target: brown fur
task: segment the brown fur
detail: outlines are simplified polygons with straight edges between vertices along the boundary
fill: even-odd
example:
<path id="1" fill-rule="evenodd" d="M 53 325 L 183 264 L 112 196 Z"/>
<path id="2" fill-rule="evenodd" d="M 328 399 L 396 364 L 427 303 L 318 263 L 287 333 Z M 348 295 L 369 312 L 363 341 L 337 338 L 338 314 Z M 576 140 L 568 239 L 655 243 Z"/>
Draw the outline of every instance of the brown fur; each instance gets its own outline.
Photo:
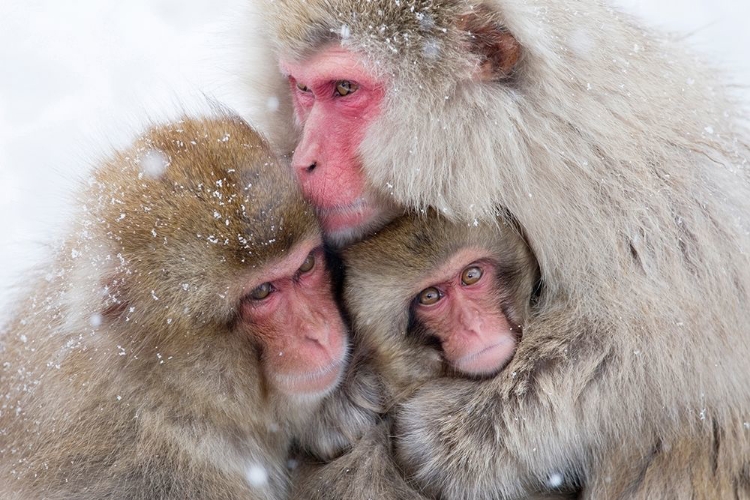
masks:
<path id="1" fill-rule="evenodd" d="M 529 320 L 514 360 L 500 375 L 489 381 L 439 380 L 427 384 L 396 414 L 397 454 L 419 485 L 445 498 L 513 498 L 549 484 L 558 474 L 565 484 L 581 485 L 590 498 L 651 498 L 655 495 L 707 498 L 726 492 L 737 497 L 750 497 L 750 369 L 750 186 L 748 182 L 749 136 L 742 122 L 745 111 L 727 91 L 719 72 L 684 49 L 681 43 L 650 29 L 598 0 L 567 2 L 544 0 L 284 1 L 264 2 L 260 25 L 248 30 L 263 62 L 248 77 L 258 104 L 254 114 L 281 153 L 290 153 L 298 138 L 289 103 L 288 91 L 273 61 L 279 58 L 303 59 L 327 44 L 338 44 L 361 55 L 366 65 L 390 81 L 381 118 L 370 126 L 359 155 L 370 184 L 406 207 L 433 207 L 456 220 L 494 219 L 500 206 L 519 223 L 539 264 L 544 285 L 538 310 Z M 513 34 L 521 53 L 509 79 L 476 78 L 476 70 L 490 60 L 463 25 Z M 377 301 L 370 306 L 376 318 L 384 307 Z M 281 101 L 269 113 L 269 95 Z"/>
<path id="2" fill-rule="evenodd" d="M 381 415 L 386 412 L 390 403 L 384 381 L 369 359 L 370 355 L 365 349 L 358 346 L 359 342 L 355 340 L 354 357 L 348 367 L 340 388 L 325 398 L 315 417 L 297 431 L 296 446 L 300 457 L 307 457 L 317 461 L 330 461 L 352 448 L 358 440 L 379 423 Z"/>
<path id="3" fill-rule="evenodd" d="M 441 358 L 440 349 L 419 335 L 421 327 L 414 323 L 411 308 L 425 278 L 464 248 L 484 250 L 497 265 L 498 281 L 502 286 L 498 299 L 506 313 L 521 327 L 530 313 L 532 292 L 539 276 L 536 264 L 526 244 L 513 225 L 455 224 L 431 212 L 425 215 L 404 215 L 372 237 L 343 250 L 345 268 L 344 299 L 352 320 L 358 354 L 367 361 L 354 368 L 351 379 L 344 382 L 342 390 L 351 394 L 363 393 L 362 380 L 382 379 L 384 397 L 380 407 L 370 407 L 383 413 L 406 399 L 425 382 L 444 376 L 455 376 L 452 367 Z M 326 464 L 316 462 L 305 455 L 301 455 L 302 467 L 294 475 L 295 498 L 347 499 L 352 498 L 425 498 L 405 480 L 400 469 L 393 460 L 390 447 L 391 425 L 388 419 L 369 429 L 347 415 L 363 403 L 353 402 L 348 408 L 330 406 L 339 418 L 337 425 L 348 427 L 350 448 L 347 453 Z"/>
<path id="4" fill-rule="evenodd" d="M 319 232 L 314 214 L 295 189 L 294 181 L 273 157 L 264 141 L 240 119 L 227 116 L 203 120 L 188 119 L 153 129 L 128 150 L 117 153 L 93 173 L 80 197 L 80 213 L 54 264 L 43 270 L 1 338 L 3 366 L 0 370 L 0 496 L 4 499 L 81 499 L 124 498 L 284 499 L 288 481 L 286 457 L 293 430 L 312 414 L 316 402 L 289 401 L 271 391 L 260 368 L 259 351 L 247 334 L 234 327 L 244 277 L 258 272 L 265 263 Z M 252 486 L 246 476 L 253 465 L 268 473 L 267 485 Z M 152 162 L 170 162 L 162 174 Z"/>
<path id="5" fill-rule="evenodd" d="M 390 447 L 390 427 L 387 421 L 380 424 L 370 427 L 361 438 L 355 441 L 349 451 L 329 463 L 319 463 L 303 455 L 294 476 L 291 498 L 308 500 L 361 499 L 395 500 L 415 500 L 426 499 L 408 484 L 392 458 Z"/>
<path id="6" fill-rule="evenodd" d="M 485 251 L 497 266 L 497 279 L 502 289 L 498 298 L 512 323 L 522 326 L 530 313 L 531 297 L 538 276 L 538 268 L 526 244 L 513 226 L 508 224 L 455 224 L 431 211 L 424 215 L 404 215 L 373 236 L 344 250 L 343 257 L 346 268 L 344 300 L 351 317 L 356 337 L 363 350 L 371 355 L 379 373 L 384 379 L 392 404 L 403 400 L 405 395 L 426 381 L 445 375 L 453 375 L 453 369 L 441 358 L 440 351 L 434 344 L 425 345 L 425 339 L 418 335 L 419 325 L 415 324 L 412 309 L 415 298 L 421 291 L 420 283 L 462 249 L 471 248 Z"/>

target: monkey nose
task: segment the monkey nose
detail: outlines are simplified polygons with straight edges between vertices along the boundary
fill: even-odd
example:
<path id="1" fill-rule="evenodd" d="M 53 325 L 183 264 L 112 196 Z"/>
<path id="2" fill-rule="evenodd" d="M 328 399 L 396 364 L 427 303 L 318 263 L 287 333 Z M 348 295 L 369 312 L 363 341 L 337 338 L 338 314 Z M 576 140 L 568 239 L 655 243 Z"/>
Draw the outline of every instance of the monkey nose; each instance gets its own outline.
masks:
<path id="1" fill-rule="evenodd" d="M 315 170 L 317 169 L 318 165 L 317 161 L 308 162 L 300 163 L 293 165 L 293 170 L 295 175 L 300 182 L 304 182 L 308 181 Z"/>
<path id="2" fill-rule="evenodd" d="M 303 329 L 303 338 L 307 341 L 325 346 L 329 343 L 330 337 L 330 328 L 322 322 L 309 322 Z"/>
<path id="3" fill-rule="evenodd" d="M 464 309 L 459 312 L 459 322 L 460 324 L 466 332 L 470 332 L 476 334 L 482 331 L 483 318 L 480 311 L 469 309 Z"/>

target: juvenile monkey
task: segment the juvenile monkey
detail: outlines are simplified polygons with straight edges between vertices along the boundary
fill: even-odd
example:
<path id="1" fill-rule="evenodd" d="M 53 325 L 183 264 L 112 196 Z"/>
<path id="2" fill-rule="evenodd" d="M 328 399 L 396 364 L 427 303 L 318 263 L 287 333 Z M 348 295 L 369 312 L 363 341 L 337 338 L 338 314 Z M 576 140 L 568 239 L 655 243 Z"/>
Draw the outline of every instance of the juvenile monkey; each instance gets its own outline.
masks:
<path id="1" fill-rule="evenodd" d="M 398 401 L 400 392 L 440 376 L 458 376 L 473 379 L 487 378 L 496 375 L 512 358 L 529 316 L 533 293 L 539 278 L 538 266 L 525 241 L 511 224 L 464 224 L 452 222 L 432 211 L 421 215 L 404 215 L 370 238 L 350 246 L 342 252 L 346 270 L 344 298 L 358 342 L 373 355 L 378 369 Z"/>
<path id="2" fill-rule="evenodd" d="M 539 277 L 538 267 L 526 243 L 513 225 L 501 224 L 456 224 L 431 211 L 422 215 L 403 215 L 370 238 L 347 247 L 342 254 L 346 269 L 344 300 L 351 317 L 357 343 L 370 357 L 373 370 L 383 378 L 388 406 L 397 405 L 426 382 L 444 377 L 462 377 L 476 380 L 495 376 L 511 359 L 530 315 Z M 326 465 L 307 463 L 296 473 L 294 491 L 299 498 L 322 499 L 373 498 L 402 499 L 424 497 L 402 477 L 402 473 L 393 461 L 389 437 L 393 433 L 387 416 L 384 421 L 366 432 L 362 439 L 354 443 L 352 450 Z"/>
<path id="3" fill-rule="evenodd" d="M 259 104 L 256 116 L 280 152 L 293 155 L 293 167 L 304 194 L 315 205 L 328 237 L 342 244 L 362 237 L 390 219 L 395 209 L 432 207 L 462 223 L 505 217 L 518 223 L 539 265 L 542 285 L 536 315 L 526 326 L 511 362 L 496 376 L 479 382 L 457 379 L 429 381 L 394 411 L 396 457 L 423 491 L 442 498 L 518 498 L 549 484 L 580 486 L 589 498 L 750 497 L 750 307 L 750 136 L 745 125 L 747 116 L 710 65 L 687 53 L 681 43 L 649 29 L 600 0 L 569 2 L 549 0 L 313 0 L 260 2 L 259 25 L 247 30 L 268 64 L 255 65 L 248 81 Z"/>
<path id="4" fill-rule="evenodd" d="M 202 120 L 187 119 L 153 129 L 128 150 L 117 153 L 92 174 L 80 198 L 80 214 L 53 264 L 36 280 L 1 337 L 3 366 L 0 370 L 0 497 L 7 499 L 155 499 L 286 499 L 288 480 L 286 457 L 293 433 L 304 424 L 341 379 L 348 348 L 347 332 L 335 302 L 319 229 L 313 210 L 301 197 L 288 171 L 280 166 L 258 134 L 237 117 L 225 116 Z"/>

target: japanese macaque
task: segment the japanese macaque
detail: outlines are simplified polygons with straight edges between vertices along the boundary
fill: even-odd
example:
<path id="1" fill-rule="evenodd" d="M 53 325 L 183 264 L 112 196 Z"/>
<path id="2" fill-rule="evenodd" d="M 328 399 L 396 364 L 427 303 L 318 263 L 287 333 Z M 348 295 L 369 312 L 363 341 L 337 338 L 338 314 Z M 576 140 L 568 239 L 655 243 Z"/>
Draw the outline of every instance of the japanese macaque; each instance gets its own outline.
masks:
<path id="1" fill-rule="evenodd" d="M 383 378 L 388 408 L 397 405 L 426 382 L 441 377 L 464 377 L 477 380 L 493 376 L 511 359 L 535 301 L 539 272 L 530 250 L 515 227 L 510 225 L 478 224 L 456 224 L 431 212 L 421 215 L 403 215 L 370 238 L 350 246 L 342 252 L 346 271 L 344 299 L 352 320 L 359 352 L 368 352 L 370 363 L 360 369 L 373 370 Z M 295 475 L 293 497 L 315 499 L 380 498 L 393 499 L 424 498 L 407 480 L 393 460 L 389 441 L 391 420 L 387 417 L 353 444 L 351 451 L 325 465 L 304 459 Z"/>
<path id="2" fill-rule="evenodd" d="M 681 42 L 655 32 L 599 0 L 565 2 L 546 0 L 371 0 L 263 1 L 248 34 L 259 53 L 247 79 L 256 103 L 254 117 L 281 154 L 293 154 L 293 167 L 305 196 L 316 206 L 329 238 L 342 243 L 368 234 L 399 209 L 432 207 L 460 223 L 507 218 L 518 223 L 540 267 L 541 281 L 536 314 L 528 320 L 511 362 L 495 376 L 482 381 L 453 378 L 427 382 L 395 410 L 395 455 L 422 491 L 441 498 L 514 498 L 545 487 L 579 487 L 589 498 L 641 498 L 750 496 L 750 225 L 749 142 L 744 111 L 720 80 L 720 73 L 681 46 Z"/>
<path id="3" fill-rule="evenodd" d="M 344 298 L 359 344 L 371 355 L 395 403 L 402 398 L 400 394 L 429 380 L 442 376 L 459 376 L 475 379 L 490 377 L 498 373 L 512 358 L 528 317 L 536 284 L 539 278 L 537 263 L 515 226 L 503 224 L 456 224 L 432 211 L 421 215 L 404 215 L 373 236 L 344 250 L 343 257 L 346 267 Z"/>
<path id="4" fill-rule="evenodd" d="M 336 303 L 315 212 L 302 198 L 289 172 L 278 163 L 261 137 L 239 118 L 222 116 L 203 120 L 188 119 L 153 129 L 128 150 L 118 153 L 94 172 L 80 199 L 81 211 L 55 262 L 32 287 L 2 337 L 0 432 L 0 497 L 5 499 L 198 498 L 286 499 L 288 484 L 287 454 L 295 429 L 303 427 L 341 379 L 348 353 L 348 334 Z"/>

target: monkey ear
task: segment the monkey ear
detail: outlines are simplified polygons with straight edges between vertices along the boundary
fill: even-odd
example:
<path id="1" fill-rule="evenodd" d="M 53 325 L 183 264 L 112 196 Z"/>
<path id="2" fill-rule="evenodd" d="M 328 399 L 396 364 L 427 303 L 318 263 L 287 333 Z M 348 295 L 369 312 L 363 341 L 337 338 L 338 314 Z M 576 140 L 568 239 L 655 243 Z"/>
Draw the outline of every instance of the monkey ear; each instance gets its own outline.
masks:
<path id="1" fill-rule="evenodd" d="M 481 81 L 501 81 L 511 77 L 521 55 L 521 47 L 515 37 L 499 22 L 491 9 L 481 5 L 475 7 L 469 12 L 459 17 L 458 27 L 467 33 L 467 39 L 470 52 L 480 57 L 480 64 L 475 71 L 474 77 Z"/>

